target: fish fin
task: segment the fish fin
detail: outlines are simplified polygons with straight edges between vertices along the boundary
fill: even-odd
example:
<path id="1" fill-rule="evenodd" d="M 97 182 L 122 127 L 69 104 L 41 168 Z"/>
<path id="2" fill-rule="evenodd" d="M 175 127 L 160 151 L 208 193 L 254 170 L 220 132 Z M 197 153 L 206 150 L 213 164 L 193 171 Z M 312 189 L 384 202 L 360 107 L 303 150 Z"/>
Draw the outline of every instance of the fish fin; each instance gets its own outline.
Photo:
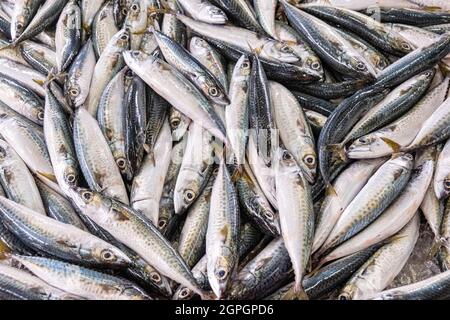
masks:
<path id="1" fill-rule="evenodd" d="M 36 79 L 32 79 L 32 81 L 41 86 L 44 86 L 46 83 L 47 82 L 42 80 Z"/>
<path id="2" fill-rule="evenodd" d="M 424 11 L 431 12 L 435 12 L 442 11 L 442 7 L 438 6 L 425 6 L 422 8 Z"/>
<path id="3" fill-rule="evenodd" d="M 268 262 L 272 260 L 272 258 L 270 257 L 266 257 L 268 258 L 263 259 L 259 261 L 258 261 L 257 265 L 256 265 L 254 270 L 256 271 L 264 267 Z"/>
<path id="4" fill-rule="evenodd" d="M 226 241 L 228 237 L 229 232 L 229 228 L 226 224 L 220 231 L 220 233 L 221 239 L 223 243 L 226 242 Z"/>
<path id="5" fill-rule="evenodd" d="M 42 176 L 51 181 L 55 183 L 57 183 L 56 176 L 52 173 L 45 173 L 38 171 L 36 172 L 38 176 Z"/>
<path id="6" fill-rule="evenodd" d="M 331 196 L 335 197 L 334 196 L 338 197 L 338 195 L 335 189 L 332 184 L 328 183 L 325 190 L 326 196 Z"/>
<path id="7" fill-rule="evenodd" d="M 293 288 L 294 292 L 295 295 L 298 300 L 309 300 L 309 298 L 304 289 L 300 281 L 295 283 Z"/>
<path id="8" fill-rule="evenodd" d="M 7 259 L 9 254 L 11 253 L 11 249 L 4 243 L 0 240 L 0 260 L 5 260 Z"/>
<path id="9" fill-rule="evenodd" d="M 247 44 L 250 50 L 255 56 L 259 56 L 261 54 L 263 46 L 262 48 L 262 46 L 255 48 L 247 41 Z"/>
<path id="10" fill-rule="evenodd" d="M 394 141 L 390 139 L 385 137 L 381 137 L 381 140 L 390 147 L 393 152 L 393 154 L 396 154 L 400 153 L 401 149 L 401 146 L 397 143 Z"/>
<path id="11" fill-rule="evenodd" d="M 340 144 L 331 144 L 326 146 L 326 149 L 334 154 L 340 160 L 344 162 L 347 162 L 348 160 L 348 156 L 347 158 L 346 151 L 344 145 Z"/>

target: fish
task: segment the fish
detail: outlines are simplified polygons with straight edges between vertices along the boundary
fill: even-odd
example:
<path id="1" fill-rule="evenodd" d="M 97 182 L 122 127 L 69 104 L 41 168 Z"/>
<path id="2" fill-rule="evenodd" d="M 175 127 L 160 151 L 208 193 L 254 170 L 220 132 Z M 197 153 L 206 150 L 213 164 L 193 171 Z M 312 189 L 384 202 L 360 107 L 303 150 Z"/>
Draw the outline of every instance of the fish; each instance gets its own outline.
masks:
<path id="1" fill-rule="evenodd" d="M 276 127 L 278 128 L 281 141 L 286 148 L 293 156 L 309 183 L 314 183 L 316 175 L 317 159 L 315 148 L 314 137 L 310 127 L 307 121 L 305 113 L 300 104 L 287 88 L 280 84 L 275 82 L 269 82 L 269 88 L 272 105 L 272 111 Z"/>
<path id="2" fill-rule="evenodd" d="M 50 285 L 74 295 L 87 299 L 94 300 L 150 300 L 150 297 L 140 288 L 131 282 L 121 278 L 69 263 L 42 257 L 20 256 L 14 256 L 13 259 L 19 262 L 33 274 Z"/>
<path id="3" fill-rule="evenodd" d="M 47 46 L 30 40 L 22 41 L 17 48 L 20 52 L 22 56 L 24 61 L 17 60 L 15 61 L 26 65 L 30 65 L 38 71 L 42 73 L 47 75 L 51 73 L 55 70 L 57 65 L 56 52 L 51 48 Z M 1 51 L 3 53 L 8 50 L 15 50 L 13 49 L 6 49 Z M 10 59 L 12 57 L 6 57 Z"/>
<path id="4" fill-rule="evenodd" d="M 122 202 L 128 204 L 129 200 L 125 185 L 122 179 L 119 168 L 116 163 L 110 149 L 107 141 L 102 132 L 96 119 L 92 117 L 87 109 L 80 108 L 76 111 L 73 126 L 73 133 L 75 149 L 82 173 L 87 182 L 90 187 Z"/>
<path id="5" fill-rule="evenodd" d="M 412 170 L 414 158 L 411 154 L 406 153 L 393 157 L 381 166 L 368 181 L 358 194 L 348 205 L 342 213 L 330 234 L 320 250 L 321 253 L 342 243 L 357 234 L 383 213 L 383 212 L 401 192 L 407 184 Z"/>
<path id="6" fill-rule="evenodd" d="M 258 20 L 257 15 L 254 8 L 248 3 L 244 0 L 239 0 L 231 2 L 224 0 L 211 0 L 211 2 L 217 6 L 225 12 L 228 18 L 232 19 L 237 25 L 255 32 L 259 33 L 264 34 L 265 32 Z"/>
<path id="7" fill-rule="evenodd" d="M 276 194 L 279 210 L 281 234 L 292 262 L 293 269 L 295 274 L 295 281 L 294 290 L 300 297 L 305 295 L 302 285 L 302 281 L 307 269 L 311 251 L 314 234 L 314 213 L 310 187 L 300 168 L 298 166 L 293 155 L 288 151 L 280 148 L 277 153 L 275 163 L 275 176 Z"/>
<path id="8" fill-rule="evenodd" d="M 191 17 L 202 22 L 210 24 L 225 24 L 228 20 L 226 14 L 219 8 L 213 5 L 209 2 L 205 0 L 178 0 L 179 3 L 183 10 L 187 12 Z"/>
<path id="9" fill-rule="evenodd" d="M 373 254 L 365 264 L 358 269 L 340 292 L 338 299 L 343 300 L 364 300 L 384 290 L 394 279 L 400 272 L 405 265 L 413 250 L 419 236 L 419 218 L 416 214 L 412 220 L 399 232 L 395 235 L 384 245 Z"/>
<path id="10" fill-rule="evenodd" d="M 77 55 L 81 45 L 82 17 L 80 8 L 75 0 L 69 0 L 69 1 L 64 8 L 57 22 L 55 36 L 57 64 L 57 73 L 59 74 L 65 71 L 71 64 Z"/>
<path id="11" fill-rule="evenodd" d="M 229 172 L 225 164 L 224 159 L 222 159 L 212 189 L 206 237 L 207 275 L 211 288 L 219 300 L 224 295 L 237 268 L 238 261 L 238 257 L 240 214 L 237 193 Z"/>
<path id="12" fill-rule="evenodd" d="M 277 34 L 275 24 L 276 6 L 277 8 L 278 1 L 274 0 L 265 1 L 263 0 L 255 0 L 253 4 L 258 20 L 260 24 L 267 34 L 274 38 L 277 38 Z"/>
<path id="13" fill-rule="evenodd" d="M 222 121 L 214 110 L 211 104 L 195 86 L 178 71 L 165 62 L 157 58 L 138 51 L 126 51 L 123 55 L 128 66 L 139 76 L 158 94 L 167 101 L 175 108 L 200 125 L 211 132 L 215 136 L 222 141 L 226 141 L 226 130 Z M 173 85 L 179 88 L 175 96 L 171 90 Z"/>
<path id="14" fill-rule="evenodd" d="M 13 41 L 17 39 L 26 29 L 34 17 L 43 1 L 41 0 L 18 0 L 14 5 L 10 23 L 10 37 Z"/>

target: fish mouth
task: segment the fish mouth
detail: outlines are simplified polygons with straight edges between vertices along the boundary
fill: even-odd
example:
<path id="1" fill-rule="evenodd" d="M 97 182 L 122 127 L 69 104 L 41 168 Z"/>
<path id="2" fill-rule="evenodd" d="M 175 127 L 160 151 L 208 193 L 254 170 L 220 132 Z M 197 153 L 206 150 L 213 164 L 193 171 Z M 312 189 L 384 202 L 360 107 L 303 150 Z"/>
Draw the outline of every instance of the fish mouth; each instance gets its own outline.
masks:
<path id="1" fill-rule="evenodd" d="M 356 148 L 347 150 L 347 157 L 353 159 L 363 159 L 367 157 L 367 153 L 369 153 L 372 151 L 370 147 L 360 147 Z"/>

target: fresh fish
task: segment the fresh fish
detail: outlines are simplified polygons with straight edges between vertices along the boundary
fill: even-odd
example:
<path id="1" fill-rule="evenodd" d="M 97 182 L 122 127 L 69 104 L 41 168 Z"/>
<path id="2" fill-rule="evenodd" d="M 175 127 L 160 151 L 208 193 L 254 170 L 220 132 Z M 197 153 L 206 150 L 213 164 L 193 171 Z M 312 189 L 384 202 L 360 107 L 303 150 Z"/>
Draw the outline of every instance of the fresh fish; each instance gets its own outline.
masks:
<path id="1" fill-rule="evenodd" d="M 391 154 L 393 150 L 386 141 L 395 141 L 395 143 L 403 147 L 409 146 L 416 136 L 420 129 L 422 124 L 432 115 L 443 102 L 446 96 L 448 88 L 449 78 L 446 78 L 441 84 L 427 93 L 411 110 L 394 122 L 374 132 L 364 136 L 358 139 L 349 146 L 347 150 L 347 156 L 353 159 L 372 158 L 379 157 Z"/>
<path id="2" fill-rule="evenodd" d="M 2 221 L 12 233 L 21 239 L 31 247 L 38 250 L 59 258 L 77 263 L 83 263 L 94 266 L 115 267 L 122 267 L 127 266 L 130 262 L 129 258 L 117 248 L 95 236 L 74 226 L 56 220 L 36 212 L 24 206 L 2 197 L 0 199 L 0 213 L 2 217 Z"/>
<path id="3" fill-rule="evenodd" d="M 255 142 L 258 154 L 269 167 L 277 146 L 274 140 L 275 128 L 276 128 L 271 107 L 272 106 L 271 95 L 269 89 L 269 85 L 266 74 L 260 61 L 256 55 L 251 56 L 251 70 L 249 82 L 248 96 L 249 106 L 249 135 Z"/>
<path id="4" fill-rule="evenodd" d="M 23 57 L 27 63 L 38 71 L 44 74 L 48 74 L 56 69 L 57 62 L 56 55 L 55 51 L 47 46 L 30 40 L 26 40 L 19 44 L 19 49 Z M 7 50 L 14 50 L 12 49 L 4 49 Z M 20 61 L 16 62 L 24 63 Z M 3 53 L 4 50 L 0 51 Z"/>
<path id="5" fill-rule="evenodd" d="M 127 192 L 118 167 L 115 161 L 108 144 L 96 120 L 91 116 L 87 110 L 83 108 L 79 108 L 75 113 L 73 134 L 76 153 L 79 161 L 81 169 L 88 185 L 93 189 L 106 195 L 119 200 L 126 204 L 129 203 Z"/>
<path id="6" fill-rule="evenodd" d="M 156 226 L 158 225 L 159 210 L 159 206 L 163 190 L 165 177 L 168 171 L 172 147 L 172 142 L 169 125 L 165 122 L 157 139 L 154 150 L 152 155 L 146 155 L 140 169 L 137 173 L 133 180 L 131 191 L 130 201 L 132 208 L 140 212 Z"/>
<path id="7" fill-rule="evenodd" d="M 173 66 L 196 85 L 207 98 L 213 102 L 222 105 L 227 105 L 229 102 L 226 91 L 222 85 L 216 77 L 183 47 L 167 36 L 155 30 L 155 36 L 161 50 L 167 62 Z"/>
<path id="8" fill-rule="evenodd" d="M 239 205 L 236 191 L 227 168 L 223 158 L 212 189 L 210 207 L 206 239 L 207 272 L 209 282 L 214 293 L 220 299 L 225 293 L 236 270 L 238 261 L 239 229 L 240 222 L 239 209 Z"/>
<path id="9" fill-rule="evenodd" d="M 42 0 L 18 0 L 20 1 L 15 1 L 13 10 L 10 22 L 10 34 L 13 41 L 17 39 L 26 29 L 34 17 L 40 6 L 44 1 Z"/>
<path id="10" fill-rule="evenodd" d="M 287 250 L 291 259 L 295 276 L 295 286 L 294 291 L 301 296 L 304 292 L 302 281 L 307 269 L 311 251 L 314 234 L 314 213 L 310 187 L 301 170 L 298 166 L 293 155 L 288 151 L 280 148 L 277 153 L 275 163 L 276 196 L 279 208 L 281 231 Z"/>
<path id="11" fill-rule="evenodd" d="M 274 116 L 275 124 L 278 129 L 281 140 L 286 149 L 290 152 L 301 169 L 305 178 L 311 183 L 315 182 L 317 161 L 314 142 L 314 137 L 307 121 L 304 111 L 298 102 L 294 95 L 292 95 L 288 89 L 276 82 L 270 82 L 269 86 L 272 105 L 272 112 Z"/>
<path id="12" fill-rule="evenodd" d="M 427 189 L 430 184 L 432 178 L 434 165 L 434 160 L 429 158 L 416 159 L 421 162 L 417 163 L 409 183 L 400 195 L 378 218 L 363 230 L 345 242 L 340 245 L 326 256 L 322 261 L 323 263 L 337 259 L 364 249 L 372 245 L 380 242 L 392 236 L 404 227 L 412 218 L 417 211 L 425 195 Z"/>
<path id="13" fill-rule="evenodd" d="M 411 154 L 403 154 L 393 158 L 382 165 L 368 181 L 358 194 L 350 203 L 342 213 L 336 224 L 321 249 L 320 253 L 324 252 L 328 249 L 332 248 L 347 240 L 365 228 L 379 216 L 393 201 L 401 192 L 408 182 L 412 170 L 414 158 Z"/>
<path id="14" fill-rule="evenodd" d="M 279 0 L 255 0 L 253 3 L 255 10 L 257 16 L 260 24 L 266 32 L 268 34 L 273 38 L 277 38 L 277 34 L 275 24 L 275 20 L 276 8 Z"/>
<path id="15" fill-rule="evenodd" d="M 61 190 L 67 195 L 70 188 L 78 185 L 81 179 L 80 169 L 72 137 L 72 126 L 62 107 L 50 90 L 46 94 L 44 121 L 44 135 L 47 148 L 56 179 Z"/>
<path id="16" fill-rule="evenodd" d="M 196 20 L 206 23 L 211 24 L 222 24 L 226 23 L 228 19 L 224 12 L 206 0 L 178 0 L 178 2 L 181 6 L 188 14 L 190 16 Z"/>
<path id="17" fill-rule="evenodd" d="M 0 294 L 3 298 L 4 294 L 14 300 L 80 300 L 81 298 L 63 291 L 52 286 L 26 271 L 2 264 L 0 264 Z"/>
<path id="18" fill-rule="evenodd" d="M 292 265 L 287 251 L 284 244 L 282 237 L 278 237 L 270 242 L 263 250 L 242 269 L 238 273 L 232 284 L 232 288 L 229 294 L 228 298 L 234 300 L 247 300 L 262 299 L 284 284 L 290 276 Z"/>
<path id="19" fill-rule="evenodd" d="M 187 263 L 189 267 L 193 268 L 205 253 L 205 243 L 210 207 L 210 201 L 215 180 L 218 173 L 218 168 L 216 168 L 210 177 L 205 187 L 198 198 L 189 209 L 180 236 L 178 250 L 180 254 Z"/>
<path id="20" fill-rule="evenodd" d="M 182 46 L 186 48 L 187 39 L 186 28 L 183 23 L 176 18 L 176 15 L 169 13 L 165 13 L 162 22 L 161 28 L 161 32 L 169 37 Z M 167 4 L 171 9 L 177 13 L 181 12 L 178 2 L 174 0 L 168 0 Z"/>
<path id="21" fill-rule="evenodd" d="M 432 25 L 450 23 L 450 13 L 446 12 L 436 12 L 424 10 L 405 8 L 381 8 L 378 13 L 379 17 L 382 22 L 407 24 L 417 26 L 428 26 Z"/>
<path id="22" fill-rule="evenodd" d="M 326 6 L 312 6 L 306 5 L 301 9 L 319 18 L 332 23 L 337 24 L 343 28 L 350 30 L 358 35 L 379 49 L 393 55 L 399 56 L 403 56 L 415 49 L 410 42 L 399 34 L 390 30 L 381 23 L 369 16 L 350 10 L 341 8 Z"/>
<path id="23" fill-rule="evenodd" d="M 228 1 L 226 0 L 212 0 L 212 3 L 216 5 L 222 9 L 230 19 L 238 25 L 242 27 L 258 33 L 264 34 L 265 32 L 259 23 L 256 13 L 252 6 L 245 0 Z"/>
<path id="24" fill-rule="evenodd" d="M 77 108 L 82 106 L 88 97 L 90 91 L 91 81 L 93 76 L 96 63 L 96 59 L 93 44 L 90 38 L 83 46 L 69 69 L 67 79 L 65 83 L 65 91 L 73 106 Z"/>
<path id="25" fill-rule="evenodd" d="M 42 125 L 44 118 L 44 104 L 41 98 L 31 90 L 12 79 L 5 76 L 0 76 L 0 101 L 7 105 L 14 110 L 37 124 Z"/>
<path id="26" fill-rule="evenodd" d="M 197 293 L 204 297 L 208 295 L 204 291 L 200 289 L 189 268 L 177 252 L 163 236 L 158 231 L 149 220 L 140 214 L 121 203 L 110 198 L 107 198 L 98 193 L 85 189 L 80 188 L 72 193 L 72 198 L 79 209 L 101 227 L 106 230 L 115 238 L 140 255 L 145 261 L 153 266 L 157 271 L 179 283 L 188 287 Z"/>
<path id="27" fill-rule="evenodd" d="M 376 72 L 364 58 L 344 39 L 331 27 L 317 18 L 305 12 L 300 10 L 285 2 L 282 2 L 289 21 L 296 30 L 319 56 L 325 62 L 331 66 L 337 71 L 349 76 L 359 78 L 375 78 Z"/>
<path id="28" fill-rule="evenodd" d="M 114 1 L 106 1 L 100 9 L 94 19 L 92 23 L 92 37 L 95 51 L 97 57 L 100 57 L 103 52 L 112 38 L 119 30 L 115 22 L 114 15 Z"/>
<path id="29" fill-rule="evenodd" d="M 253 221 L 256 226 L 264 233 L 268 235 L 275 236 L 280 235 L 279 214 L 273 210 L 269 202 L 258 184 L 257 179 L 254 177 L 248 164 L 244 164 L 242 172 L 236 182 L 236 187 L 239 195 L 239 199 L 242 210 L 242 213 L 246 215 L 250 221 Z"/>
<path id="30" fill-rule="evenodd" d="M 81 27 L 82 21 L 81 10 L 76 0 L 69 0 L 59 17 L 56 27 L 55 39 L 56 45 L 57 68 L 57 72 L 60 73 L 64 72 L 70 66 L 77 55 L 81 45 Z"/>
<path id="31" fill-rule="evenodd" d="M 383 163 L 386 159 L 380 158 L 381 159 L 364 160 L 353 163 L 340 174 L 333 183 L 333 190 L 336 192 L 327 194 L 321 205 L 313 242 L 312 252 L 316 251 L 322 246 L 332 230 L 334 226 L 339 219 L 342 213 L 346 208 L 362 189 L 369 179 Z M 347 183 L 351 180 L 352 184 Z"/>
<path id="32" fill-rule="evenodd" d="M 206 129 L 221 140 L 225 142 L 226 130 L 223 123 L 209 102 L 195 86 L 173 67 L 159 59 L 138 51 L 129 51 L 124 53 L 125 60 L 128 66 L 139 76 L 158 94 L 181 112 Z M 174 95 L 173 86 L 178 89 Z"/>
<path id="33" fill-rule="evenodd" d="M 177 179 L 174 196 L 174 203 L 175 213 L 180 214 L 184 213 L 194 202 L 200 195 L 210 176 L 213 170 L 214 163 L 213 146 L 213 136 L 208 132 L 204 130 L 194 122 L 190 125 L 187 140 L 187 144 L 182 163 Z"/>
<path id="34" fill-rule="evenodd" d="M 125 102 L 125 80 L 126 74 L 129 70 L 125 67 L 111 80 L 105 89 L 100 100 L 99 104 L 97 117 L 98 123 L 110 148 L 116 164 L 124 177 L 128 180 L 132 180 L 132 171 L 130 165 L 127 160 L 125 145 L 125 132 L 127 129 L 125 122 L 125 114 L 127 111 L 124 106 Z"/>
<path id="35" fill-rule="evenodd" d="M 246 56 L 242 56 L 238 61 L 234 69 L 230 84 L 229 96 L 230 98 L 230 105 L 226 107 L 225 114 L 228 138 L 230 142 L 232 154 L 235 158 L 238 165 L 244 164 L 245 160 L 245 155 L 248 136 L 249 124 L 249 112 L 248 108 L 249 102 L 249 85 L 251 69 L 250 59 Z"/>
<path id="36" fill-rule="evenodd" d="M 400 287 L 395 288 L 381 292 L 371 297 L 374 300 L 426 300 L 447 299 L 450 295 L 448 291 L 449 286 L 448 284 L 450 273 L 450 271 L 446 271 L 424 280 Z"/>
<path id="37" fill-rule="evenodd" d="M 340 292 L 338 299 L 343 300 L 364 300 L 384 290 L 394 279 L 400 272 L 405 265 L 413 250 L 419 236 L 419 228 L 420 222 L 418 214 L 399 232 L 390 239 L 388 243 L 384 245 L 362 266 L 356 271 Z"/>
<path id="38" fill-rule="evenodd" d="M 122 53 L 129 48 L 130 33 L 127 29 L 123 29 L 114 35 L 101 55 L 96 63 L 91 82 L 88 96 L 87 96 L 84 107 L 94 116 L 96 116 L 98 108 L 98 104 L 104 89 L 112 78 L 123 68 L 124 64 Z"/>
<path id="39" fill-rule="evenodd" d="M 45 209 L 40 194 L 33 177 L 29 171 L 26 165 L 10 145 L 5 140 L 0 140 L 0 182 L 3 188 L 4 192 L 8 198 L 33 210 L 38 213 L 45 215 Z"/>
<path id="40" fill-rule="evenodd" d="M 147 87 L 147 126 L 145 132 L 146 135 L 145 140 L 144 149 L 147 153 L 152 154 L 154 149 L 155 144 L 162 127 L 166 120 L 169 112 L 170 107 L 169 103 L 157 94 L 151 89 Z"/>
<path id="41" fill-rule="evenodd" d="M 358 122 L 348 134 L 342 143 L 345 144 L 379 128 L 394 121 L 412 108 L 423 96 L 426 92 L 434 76 L 434 70 L 432 69 L 413 77 L 391 91 L 381 102 L 376 105 L 365 115 Z"/>
<path id="42" fill-rule="evenodd" d="M 30 11 L 32 18 L 28 23 L 24 22 L 22 27 L 23 31 L 19 32 L 20 33 L 13 38 L 13 45 L 16 45 L 25 40 L 31 39 L 32 38 L 40 33 L 57 21 L 60 15 L 68 1 L 69 0 L 53 0 L 45 1 L 39 8 L 35 14 L 32 13 L 36 8 L 42 1 L 35 0 L 33 5 L 30 6 L 31 10 Z M 17 24 L 11 24 L 11 28 L 17 29 L 13 25 L 21 26 L 20 22 Z M 12 36 L 15 34 L 12 30 Z M 29 2 L 28 0 L 23 2 Z"/>
<path id="43" fill-rule="evenodd" d="M 143 290 L 128 280 L 89 269 L 76 265 L 56 260 L 41 257 L 19 256 L 14 256 L 13 259 L 17 261 L 36 276 L 50 285 L 80 297 L 93 300 L 148 300 L 151 298 L 145 294 Z"/>

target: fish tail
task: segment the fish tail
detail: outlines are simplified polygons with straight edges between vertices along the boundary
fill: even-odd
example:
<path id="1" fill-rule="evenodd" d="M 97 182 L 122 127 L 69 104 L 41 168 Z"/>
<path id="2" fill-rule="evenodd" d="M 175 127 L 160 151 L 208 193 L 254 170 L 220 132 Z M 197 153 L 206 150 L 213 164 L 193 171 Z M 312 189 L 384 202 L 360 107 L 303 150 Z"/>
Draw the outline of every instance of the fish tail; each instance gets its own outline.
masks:
<path id="1" fill-rule="evenodd" d="M 309 298 L 303 287 L 301 279 L 300 280 L 296 280 L 296 281 L 293 288 L 295 296 L 298 300 L 309 300 Z"/>

